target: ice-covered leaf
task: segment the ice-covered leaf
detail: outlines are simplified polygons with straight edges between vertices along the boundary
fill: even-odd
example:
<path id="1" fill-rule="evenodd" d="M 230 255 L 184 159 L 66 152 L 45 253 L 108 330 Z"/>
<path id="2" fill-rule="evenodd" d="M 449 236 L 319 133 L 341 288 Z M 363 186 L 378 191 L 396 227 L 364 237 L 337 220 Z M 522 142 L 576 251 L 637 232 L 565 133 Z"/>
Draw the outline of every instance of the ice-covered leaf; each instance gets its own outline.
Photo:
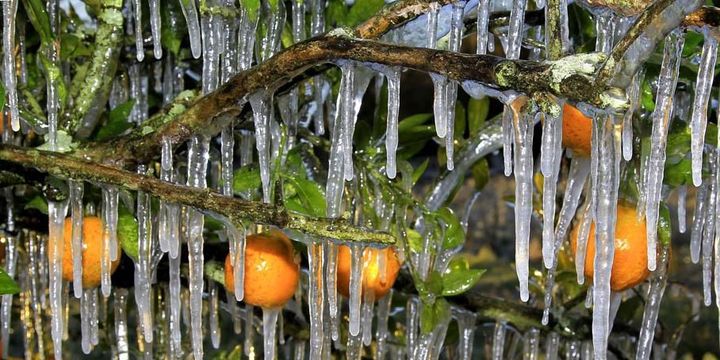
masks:
<path id="1" fill-rule="evenodd" d="M 18 294 L 21 290 L 18 284 L 2 269 L 0 269 L 0 295 L 11 294 Z"/>
<path id="2" fill-rule="evenodd" d="M 437 212 L 439 220 L 441 219 L 445 227 L 444 237 L 442 245 L 444 249 L 452 249 L 462 245 L 465 240 L 465 233 L 456 215 L 448 208 L 442 208 Z"/>
<path id="3" fill-rule="evenodd" d="M 49 17 L 45 9 L 44 1 L 40 0 L 22 0 L 25 10 L 25 11 L 33 27 L 40 37 L 43 44 L 50 45 L 54 39 L 54 35 L 50 23 Z"/>
<path id="4" fill-rule="evenodd" d="M 665 203 L 661 203 L 660 208 L 658 222 L 658 240 L 665 246 L 670 246 L 671 242 L 672 229 L 669 209 Z"/>
<path id="5" fill-rule="evenodd" d="M 370 17 L 376 13 L 382 8 L 384 4 L 384 0 L 364 0 L 360 1 L 355 1 L 354 5 L 350 9 L 345 20 L 345 26 L 355 26 L 366 20 Z"/>
<path id="6" fill-rule="evenodd" d="M 468 122 L 468 128 L 470 136 L 474 136 L 483 126 L 489 112 L 489 106 L 490 102 L 488 97 L 484 97 L 479 99 L 470 98 L 468 102 L 467 114 Z"/>
<path id="7" fill-rule="evenodd" d="M 424 124 L 432 118 L 433 114 L 429 113 L 422 113 L 418 114 L 415 114 L 407 117 L 401 120 L 398 124 L 398 132 L 401 134 L 405 132 L 409 132 L 418 127 Z"/>
<path id="8" fill-rule="evenodd" d="M 39 211 L 44 214 L 48 214 L 48 205 L 44 197 L 42 196 L 35 196 L 29 202 L 28 201 L 24 207 L 24 209 L 35 209 Z"/>
<path id="9" fill-rule="evenodd" d="M 261 182 L 259 170 L 256 166 L 249 165 L 236 170 L 234 174 L 233 183 L 233 189 L 235 193 L 243 193 L 249 191 L 255 191 L 261 186 Z"/>
<path id="10" fill-rule="evenodd" d="M 62 130 L 58 130 L 57 135 L 57 147 L 54 151 L 64 153 L 72 151 L 76 146 L 77 144 L 73 142 L 72 138 L 66 131 Z M 47 151 L 52 151 L 48 142 L 46 142 L 41 145 L 37 147 L 37 149 Z"/>
<path id="11" fill-rule="evenodd" d="M 643 83 L 641 89 L 641 103 L 644 110 L 649 112 L 654 110 L 655 106 L 654 99 L 654 92 L 647 79 Z"/>
<path id="12" fill-rule="evenodd" d="M 445 273 L 442 278 L 443 280 L 443 287 L 442 296 L 453 296 L 461 294 L 470 289 L 477 283 L 486 270 L 482 269 L 468 269 L 464 270 L 455 270 Z"/>
<path id="13" fill-rule="evenodd" d="M 261 0 L 241 0 L 241 3 L 243 7 L 247 12 L 250 20 L 256 20 L 259 15 L 260 8 L 261 4 Z M 191 0 L 180 0 L 183 1 L 193 1 Z"/>
<path id="14" fill-rule="evenodd" d="M 187 33 L 187 26 L 185 21 L 177 21 L 183 17 L 179 3 L 175 1 L 163 1 L 161 4 L 161 40 L 162 46 L 173 54 L 178 55 L 183 39 Z"/>
<path id="15" fill-rule="evenodd" d="M 479 191 L 482 190 L 489 181 L 490 177 L 490 173 L 489 166 L 487 159 L 483 158 L 478 161 L 472 166 L 471 171 L 475 184 L 475 189 Z"/>
<path id="16" fill-rule="evenodd" d="M 422 235 L 415 230 L 413 229 L 408 229 L 407 232 L 407 238 L 408 244 L 410 248 L 413 252 L 418 252 L 422 251 L 423 243 Z"/>
<path id="17" fill-rule="evenodd" d="M 96 141 L 103 141 L 117 136 L 133 126 L 128 120 L 128 117 L 135 103 L 135 99 L 131 99 L 117 106 L 109 112 L 107 123 L 99 130 L 96 136 Z"/>
<path id="18" fill-rule="evenodd" d="M 136 260 L 138 255 L 138 223 L 134 216 L 123 206 L 119 207 L 117 229 L 117 234 L 120 245 L 124 253 L 128 255 L 132 259 Z"/>
<path id="19" fill-rule="evenodd" d="M 3 82 L 0 82 L 0 108 L 4 108 L 6 99 L 6 94 L 5 87 Z"/>
<path id="20" fill-rule="evenodd" d="M 92 52 L 91 48 L 87 46 L 87 44 L 80 37 L 75 34 L 62 34 L 60 37 L 61 42 L 60 46 L 62 50 L 60 55 L 62 60 L 72 60 L 77 57 L 91 56 Z"/>
<path id="21" fill-rule="evenodd" d="M 310 180 L 304 178 L 291 176 L 285 176 L 285 180 L 284 184 L 286 189 L 285 191 L 287 197 L 285 201 L 288 209 L 311 216 L 322 217 L 326 216 L 326 202 L 323 189 L 319 184 Z M 293 193 L 293 196 L 289 196 L 289 193 Z"/>
<path id="22" fill-rule="evenodd" d="M 412 179 L 413 186 L 420 179 L 427 169 L 427 168 L 429 164 L 429 158 L 426 158 L 420 165 L 413 170 Z"/>
<path id="23" fill-rule="evenodd" d="M 673 186 L 677 186 L 685 184 L 692 184 L 692 163 L 690 159 L 682 159 L 679 163 L 673 164 L 666 163 L 665 170 L 665 174 L 663 180 L 665 184 Z"/>
<path id="24" fill-rule="evenodd" d="M 436 324 L 440 322 L 441 319 L 444 319 L 450 316 L 450 307 L 446 300 L 442 298 L 438 298 L 432 303 L 423 303 L 423 308 L 420 317 L 420 328 L 422 333 L 429 333 L 434 329 Z"/>

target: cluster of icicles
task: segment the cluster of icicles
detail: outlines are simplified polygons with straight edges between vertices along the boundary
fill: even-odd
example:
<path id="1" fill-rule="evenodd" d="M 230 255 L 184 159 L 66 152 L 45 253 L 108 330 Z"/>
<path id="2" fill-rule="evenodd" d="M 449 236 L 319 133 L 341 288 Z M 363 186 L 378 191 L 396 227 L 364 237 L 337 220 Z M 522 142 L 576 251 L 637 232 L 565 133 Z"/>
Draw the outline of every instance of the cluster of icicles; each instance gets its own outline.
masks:
<path id="1" fill-rule="evenodd" d="M 203 358 L 204 325 L 214 347 L 220 346 L 219 310 L 230 312 L 236 333 L 245 332 L 245 354 L 253 355 L 255 323 L 252 306 L 238 307 L 243 297 L 243 275 L 236 272 L 227 303 L 219 303 L 219 287 L 210 280 L 205 290 L 203 249 L 204 213 L 164 201 L 155 215 L 150 205 L 151 196 L 139 191 L 135 202 L 139 236 L 133 293 L 137 311 L 137 345 L 147 358 L 162 345 L 173 359 L 184 354 L 182 326 L 189 329 L 190 347 L 196 359 Z M 632 159 L 632 122 L 643 74 L 637 73 L 627 89 L 631 107 L 623 114 L 595 109 L 583 109 L 594 118 L 591 158 L 571 157 L 569 176 L 557 222 L 553 216 L 545 216 L 542 233 L 543 261 L 548 271 L 543 322 L 549 321 L 557 254 L 579 207 L 585 215 L 581 221 L 576 263 L 579 284 L 585 281 L 582 270 L 591 222 L 596 224 L 595 274 L 587 304 L 593 306 L 592 342 L 565 341 L 566 358 L 605 358 L 612 319 L 624 295 L 610 292 L 610 271 L 613 261 L 615 216 L 622 159 Z M 84 183 L 69 181 L 70 197 L 67 202 L 50 202 L 48 239 L 24 233 L 30 270 L 20 276 L 28 311 L 22 313 L 24 323 L 36 332 L 35 351 L 44 354 L 42 309 L 49 309 L 55 358 L 62 358 L 63 339 L 67 339 L 70 290 L 62 281 L 63 225 L 68 212 L 72 219 L 73 295 L 80 300 L 82 350 L 88 354 L 99 341 L 99 319 L 107 317 L 109 296 L 113 296 L 114 330 L 106 333 L 114 335 L 112 349 L 121 360 L 129 357 L 128 290 L 123 288 L 112 289 L 109 264 L 117 258 L 118 187 L 102 185 L 101 215 L 104 227 L 100 289 L 82 289 L 82 216 L 95 204 L 83 204 Z M 514 93 L 495 93 L 478 83 L 457 83 L 440 74 L 430 74 L 433 84 L 436 135 L 446 143 L 448 170 L 453 170 L 454 109 L 459 84 L 472 96 L 494 96 L 507 105 L 501 121 L 506 175 L 514 174 L 516 183 L 516 263 L 522 301 L 528 301 L 529 247 L 533 186 L 533 126 L 543 118 L 539 169 L 543 176 L 543 213 L 553 215 L 561 160 L 562 115 L 526 110 L 527 97 Z M 322 74 L 278 99 L 279 112 L 293 134 L 297 126 L 312 127 L 317 135 L 325 134 L 325 118 L 329 120 L 331 144 L 326 191 L 328 217 L 342 216 L 344 183 L 353 179 L 352 138 L 362 99 L 371 80 L 388 83 L 388 111 L 386 141 L 388 178 L 395 178 L 401 69 L 342 61 L 342 76 L 336 103 L 329 101 L 330 83 Z M 217 14 L 200 15 L 195 1 L 180 1 L 188 28 L 192 56 L 202 59 L 202 92 L 208 94 L 235 74 L 270 58 L 278 49 L 287 14 L 282 1 L 264 17 L 266 33 L 260 40 L 255 38 L 258 25 L 243 8 L 238 18 L 229 19 Z M 656 272 L 652 276 L 637 351 L 637 359 L 649 359 L 659 306 L 666 285 L 665 266 L 667 251 L 656 262 L 657 226 L 667 140 L 684 37 L 677 29 L 667 37 L 657 89 L 650 153 L 643 157 L 640 211 L 647 219 L 649 270 Z M 692 260 L 697 263 L 702 255 L 706 305 L 711 304 L 712 274 L 716 293 L 720 293 L 720 261 L 714 260 L 719 255 L 718 192 L 718 156 L 711 151 L 707 159 L 711 169 L 707 178 L 702 178 L 704 134 L 718 41 L 706 33 L 691 116 L 693 182 L 698 190 L 692 233 Z M 361 245 L 353 245 L 350 288 L 348 354 L 356 358 L 373 339 L 372 324 L 376 312 L 376 357 L 438 358 L 451 318 L 444 319 L 427 335 L 418 330 L 422 301 L 410 297 L 406 307 L 406 344 L 391 344 L 388 326 L 392 292 L 375 305 L 373 297 L 361 298 Z M 481 0 L 434 7 L 429 13 L 386 35 L 384 41 L 436 48 L 441 37 L 449 51 L 459 51 L 466 17 L 477 16 L 477 54 L 485 54 L 495 42 L 487 27 L 490 10 L 510 7 L 511 14 L 507 32 L 498 36 L 508 58 L 518 60 L 526 28 L 524 24 L 525 0 L 500 5 Z M 295 359 L 327 357 L 339 339 L 340 305 L 335 278 L 337 246 L 324 239 L 300 238 L 308 244 L 308 274 L 290 306 L 298 307 L 305 288 L 310 318 L 310 339 L 293 341 Z M 270 164 L 279 154 L 280 131 L 276 120 L 273 88 L 248 97 L 254 116 L 255 134 L 241 133 L 240 166 L 252 162 L 254 141 L 259 164 L 264 202 L 270 202 Z M 108 106 L 113 107 L 136 98 L 129 120 L 140 125 L 148 116 L 149 77 L 144 71 L 144 41 L 141 0 L 127 3 L 127 32 L 135 35 L 138 62 L 114 82 Z M 188 140 L 185 173 L 173 157 L 173 143 L 163 140 L 160 177 L 163 181 L 208 188 L 208 168 L 218 165 L 210 156 L 211 139 L 198 136 Z M 167 104 L 183 90 L 184 65 L 161 51 L 159 0 L 149 0 L 153 56 L 152 71 L 154 88 Z M 3 73 L 13 131 L 20 129 L 14 52 L 17 0 L 3 1 Z M 311 36 L 324 33 L 324 0 L 294 0 L 289 11 L 293 42 L 305 40 L 305 18 L 309 14 Z M 220 151 L 219 172 L 210 186 L 232 197 L 235 138 L 232 123 L 219 136 Z M 608 53 L 633 21 L 607 12 L 597 12 L 597 51 Z M 452 309 L 462 335 L 457 352 L 465 359 L 471 358 L 475 316 L 460 309 Z M 224 220 L 226 237 L 235 269 L 243 270 L 245 231 Z M 276 338 L 283 344 L 285 336 L 276 336 L 277 311 L 263 311 L 264 357 L 274 358 Z M 48 140 L 51 150 L 57 146 L 57 92 L 48 81 Z M 448 257 L 433 262 L 428 245 L 425 252 L 409 257 L 423 278 L 433 266 L 442 271 Z M 7 354 L 13 295 L 2 298 L 2 346 Z M 507 325 L 499 321 L 493 334 L 493 358 L 502 359 Z M 157 264 L 166 253 L 169 259 L 169 282 L 165 287 L 154 287 Z M 540 349 L 538 329 L 525 333 L 527 358 L 537 358 Z M 6 271 L 16 276 L 17 238 L 8 237 Z M 546 359 L 556 358 L 564 340 L 555 332 L 547 336 Z M 180 246 L 187 244 L 189 264 L 187 288 L 181 286 Z M 679 188 L 680 198 L 681 232 L 685 232 L 684 187 Z M 677 9 L 695 9 L 697 1 L 683 0 L 671 5 Z M 236 7 L 233 0 L 207 0 L 208 6 Z M 563 47 L 569 49 L 567 13 L 563 13 Z M 315 100 L 301 110 L 298 103 L 301 90 Z M 390 225 L 394 210 L 383 205 L 384 230 Z M 654 50 L 634 45 L 637 59 Z M 204 324 L 203 297 L 208 296 L 208 322 Z M 675 11 L 673 21 L 679 22 L 684 11 Z M 12 192 L 6 192 L 8 204 L 12 205 Z M 642 34 L 638 43 L 655 35 Z M 57 17 L 57 7 L 47 12 Z M 585 204 L 579 205 L 585 188 Z M 536 29 L 538 41 L 544 34 Z M 136 170 L 146 174 L 145 165 Z M 8 227 L 12 226 L 11 205 Z M 44 262 L 49 253 L 57 255 Z"/>

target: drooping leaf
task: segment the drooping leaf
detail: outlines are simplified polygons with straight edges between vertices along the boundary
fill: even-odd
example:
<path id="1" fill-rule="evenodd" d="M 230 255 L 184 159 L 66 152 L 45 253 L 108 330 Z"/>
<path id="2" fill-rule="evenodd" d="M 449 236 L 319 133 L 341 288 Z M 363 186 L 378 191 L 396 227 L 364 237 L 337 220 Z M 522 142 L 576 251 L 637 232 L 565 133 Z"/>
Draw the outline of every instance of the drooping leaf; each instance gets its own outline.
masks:
<path id="1" fill-rule="evenodd" d="M 413 186 L 420 179 L 427 169 L 427 168 L 429 164 L 429 158 L 426 158 L 420 165 L 413 170 L 412 178 Z"/>
<path id="2" fill-rule="evenodd" d="M 20 293 L 21 289 L 14 279 L 9 276 L 3 269 L 0 269 L 0 295 L 4 295 L 15 294 Z"/>
<path id="3" fill-rule="evenodd" d="M 133 126 L 127 119 L 133 108 L 135 101 L 133 98 L 117 106 L 109 112 L 107 123 L 99 130 L 96 136 L 96 141 L 103 141 L 117 136 Z"/>
<path id="4" fill-rule="evenodd" d="M 483 126 L 487 117 L 489 110 L 489 106 L 490 102 L 488 97 L 484 97 L 480 99 L 471 98 L 468 102 L 467 116 L 468 118 L 468 127 L 469 133 L 471 137 L 478 133 L 479 129 Z"/>
<path id="5" fill-rule="evenodd" d="M 127 210 L 124 206 L 120 206 L 118 212 L 117 237 L 123 252 L 136 261 L 138 254 L 138 224 L 135 218 L 130 211 Z"/>
<path id="6" fill-rule="evenodd" d="M 46 215 L 48 214 L 48 205 L 46 201 L 44 196 L 34 196 L 29 202 L 25 204 L 24 209 L 35 209 Z"/>
<path id="7" fill-rule="evenodd" d="M 465 232 L 460 223 L 456 215 L 448 208 L 442 208 L 437 212 L 438 218 L 443 221 L 445 228 L 443 243 L 442 245 L 444 249 L 452 249 L 462 245 L 465 241 Z"/>

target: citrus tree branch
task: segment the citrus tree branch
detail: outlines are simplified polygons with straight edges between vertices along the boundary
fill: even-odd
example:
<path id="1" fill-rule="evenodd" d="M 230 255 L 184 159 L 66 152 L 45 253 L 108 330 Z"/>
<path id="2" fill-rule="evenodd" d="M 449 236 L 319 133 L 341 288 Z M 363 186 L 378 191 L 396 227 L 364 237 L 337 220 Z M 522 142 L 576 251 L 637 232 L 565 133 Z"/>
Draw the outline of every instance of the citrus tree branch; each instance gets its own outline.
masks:
<path id="1" fill-rule="evenodd" d="M 185 205 L 209 212 L 223 215 L 236 224 L 246 221 L 259 224 L 273 225 L 281 228 L 299 231 L 306 234 L 321 237 L 332 237 L 340 241 L 385 244 L 394 244 L 394 237 L 388 234 L 354 226 L 342 219 L 336 220 L 310 217 L 288 212 L 283 206 L 247 201 L 222 195 L 208 189 L 201 189 L 172 184 L 155 178 L 77 158 L 69 155 L 4 145 L 0 145 L 0 161 L 21 165 L 52 175 L 64 178 L 116 185 L 132 191 L 143 191 L 166 201 Z"/>

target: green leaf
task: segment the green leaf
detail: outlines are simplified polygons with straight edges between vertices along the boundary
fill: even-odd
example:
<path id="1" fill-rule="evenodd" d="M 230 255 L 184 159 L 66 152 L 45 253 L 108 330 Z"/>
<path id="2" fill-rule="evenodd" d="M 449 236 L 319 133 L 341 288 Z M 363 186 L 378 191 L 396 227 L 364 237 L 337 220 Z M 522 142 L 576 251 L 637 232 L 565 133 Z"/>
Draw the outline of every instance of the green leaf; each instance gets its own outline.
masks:
<path id="1" fill-rule="evenodd" d="M 463 293 L 475 286 L 486 270 L 482 269 L 471 269 L 467 270 L 458 270 L 447 272 L 443 275 L 442 282 L 443 280 L 443 287 L 442 296 L 455 296 Z"/>
<path id="2" fill-rule="evenodd" d="M 431 304 L 423 304 L 421 313 L 420 314 L 420 328 L 422 333 L 425 334 L 430 333 L 435 326 L 437 322 L 433 305 Z"/>
<path id="3" fill-rule="evenodd" d="M 465 241 L 465 232 L 457 218 L 450 208 L 444 207 L 437 212 L 438 217 L 445 223 L 445 231 L 442 245 L 444 249 L 453 249 L 462 245 Z"/>
<path id="4" fill-rule="evenodd" d="M 468 261 L 466 257 L 462 256 L 456 256 L 451 259 L 445 272 L 445 274 L 447 274 L 454 271 L 464 271 L 469 270 L 470 266 Z"/>
<path id="5" fill-rule="evenodd" d="M 443 293 L 443 285 L 444 283 L 442 275 L 436 271 L 432 271 L 428 276 L 425 284 L 427 289 L 430 293 L 435 295 L 439 295 Z"/>
<path id="6" fill-rule="evenodd" d="M 647 79 L 642 83 L 641 94 L 641 102 L 642 106 L 645 111 L 653 111 L 655 107 L 654 99 L 654 95 L 651 87 Z"/>
<path id="7" fill-rule="evenodd" d="M 117 229 L 118 240 L 124 253 L 126 254 L 134 260 L 136 260 L 138 255 L 138 224 L 134 216 L 123 206 L 119 207 Z"/>
<path id="8" fill-rule="evenodd" d="M 419 114 L 415 114 L 407 117 L 399 121 L 398 126 L 398 132 L 401 133 L 407 132 L 419 126 L 424 124 L 434 116 L 430 113 L 421 113 Z"/>
<path id="9" fill-rule="evenodd" d="M 117 106 L 109 112 L 108 121 L 98 132 L 96 139 L 98 141 L 103 141 L 117 136 L 133 126 L 127 119 L 135 103 L 135 99 L 131 99 L 126 102 Z"/>
<path id="10" fill-rule="evenodd" d="M 490 102 L 488 97 L 484 97 L 480 99 L 469 98 L 471 99 L 468 102 L 467 117 L 468 115 L 468 127 L 470 136 L 472 137 L 477 134 L 484 124 L 488 114 L 489 110 L 489 106 Z"/>
<path id="11" fill-rule="evenodd" d="M 418 252 L 422 251 L 423 247 L 423 239 L 420 233 L 413 229 L 407 229 L 407 236 L 408 244 L 413 252 Z"/>
<path id="12" fill-rule="evenodd" d="M 293 191 L 294 195 L 286 200 L 286 205 L 289 210 L 295 211 L 304 214 L 317 217 L 324 217 L 326 213 L 326 202 L 323 189 L 319 184 L 308 179 L 286 175 L 285 178 L 287 180 L 284 184 L 286 188 L 290 187 L 291 189 L 286 190 L 286 194 Z"/>
<path id="13" fill-rule="evenodd" d="M 692 163 L 690 159 L 682 159 L 679 163 L 675 164 L 670 164 L 666 163 L 664 172 L 663 183 L 668 185 L 675 186 L 679 186 L 684 184 L 688 184 L 692 183 Z"/>
<path id="14" fill-rule="evenodd" d="M 180 50 L 183 39 L 187 33 L 187 26 L 185 21 L 174 21 L 183 16 L 178 2 L 174 1 L 163 1 L 161 9 L 161 42 L 163 47 L 173 54 L 177 56 Z"/>
<path id="15" fill-rule="evenodd" d="M 345 0 L 330 0 L 327 5 L 325 17 L 327 23 L 330 27 L 334 26 L 346 26 L 346 18 L 348 14 L 348 9 L 346 5 Z"/>
<path id="16" fill-rule="evenodd" d="M 244 193 L 250 191 L 256 191 L 261 185 L 261 180 L 259 170 L 258 168 L 252 165 L 249 165 L 236 170 L 234 174 L 233 189 L 236 194 L 240 193 Z"/>
<path id="17" fill-rule="evenodd" d="M 50 23 L 49 17 L 45 9 L 44 1 L 40 0 L 23 0 L 23 4 L 27 15 L 33 27 L 40 37 L 43 44 L 47 46 L 51 46 L 54 39 L 54 35 Z"/>
<path id="18" fill-rule="evenodd" d="M 245 10 L 247 11 L 249 19 L 252 21 L 256 20 L 258 17 L 261 4 L 260 0 L 241 0 L 242 5 Z M 181 0 L 184 1 L 193 1 L 191 0 Z"/>
<path id="19" fill-rule="evenodd" d="M 0 269 L 0 295 L 4 295 L 15 294 L 19 293 L 21 290 L 19 286 L 12 277 L 11 277 L 2 269 Z"/>
<path id="20" fill-rule="evenodd" d="M 674 164 L 679 162 L 683 159 L 687 157 L 687 155 L 690 151 L 690 143 L 691 135 L 689 127 L 686 122 L 674 121 L 670 129 L 668 135 L 666 149 L 666 164 Z"/>
<path id="21" fill-rule="evenodd" d="M 44 197 L 45 196 L 34 196 L 24 207 L 24 209 L 35 209 L 46 215 L 48 214 L 48 205 Z"/>
<path id="22" fill-rule="evenodd" d="M 359 1 L 356 1 L 348 13 L 346 18 L 345 25 L 353 27 L 361 23 L 369 18 L 373 15 L 377 13 L 384 5 L 384 0 L 363 0 Z"/>
<path id="23" fill-rule="evenodd" d="M 0 81 L 0 109 L 4 108 L 6 99 L 6 93 L 4 85 L 4 82 Z"/>
<path id="24" fill-rule="evenodd" d="M 472 166 L 471 171 L 475 184 L 475 190 L 479 191 L 482 190 L 489 181 L 490 175 L 489 165 L 486 158 L 483 158 L 478 161 Z"/>
<path id="25" fill-rule="evenodd" d="M 420 179 L 427 169 L 427 168 L 429 164 L 429 158 L 426 158 L 418 167 L 413 170 L 412 179 L 413 186 Z"/>
<path id="26" fill-rule="evenodd" d="M 662 201 L 660 208 L 657 228 L 658 234 L 658 240 L 665 246 L 670 246 L 671 242 L 672 229 L 669 209 L 666 204 Z"/>

